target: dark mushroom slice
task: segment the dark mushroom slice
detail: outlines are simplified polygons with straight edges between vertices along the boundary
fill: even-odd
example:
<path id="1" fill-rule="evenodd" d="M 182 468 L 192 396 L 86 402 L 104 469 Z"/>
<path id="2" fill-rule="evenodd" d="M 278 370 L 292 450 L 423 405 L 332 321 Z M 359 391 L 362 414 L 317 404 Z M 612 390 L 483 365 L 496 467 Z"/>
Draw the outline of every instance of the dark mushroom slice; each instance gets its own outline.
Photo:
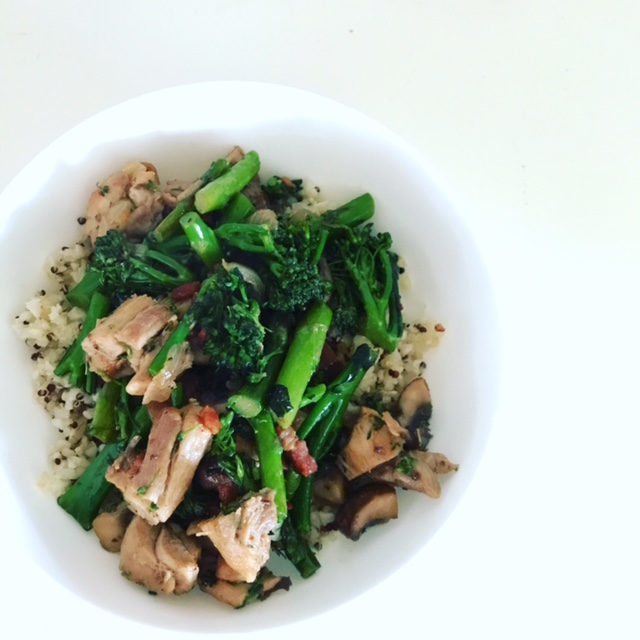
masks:
<path id="1" fill-rule="evenodd" d="M 358 489 L 351 495 L 340 509 L 336 517 L 336 526 L 344 535 L 354 541 L 359 539 L 366 529 L 377 524 L 381 524 L 398 517 L 398 501 L 395 489 L 390 485 L 382 483 L 373 483 L 364 485 Z"/>
<path id="2" fill-rule="evenodd" d="M 417 491 L 435 499 L 439 498 L 441 494 L 441 487 L 438 475 L 447 474 L 458 469 L 458 465 L 450 462 L 445 455 L 426 451 L 412 451 L 405 455 L 402 455 L 389 463 L 385 463 L 372 471 L 368 476 L 380 481 L 387 482 L 403 489 Z"/>
<path id="3" fill-rule="evenodd" d="M 324 472 L 317 474 L 313 486 L 313 497 L 320 505 L 325 506 L 337 507 L 345 502 L 347 491 L 347 482 L 345 477 L 336 466 L 331 466 Z"/>
<path id="4" fill-rule="evenodd" d="M 430 390 L 424 378 L 420 377 L 415 379 L 406 386 L 398 400 L 399 415 L 397 417 L 398 422 L 408 431 L 408 435 L 405 446 L 408 449 L 417 449 L 426 450 L 432 435 L 429 428 L 432 411 L 432 404 Z"/>
<path id="5" fill-rule="evenodd" d="M 220 601 L 237 609 L 241 608 L 257 600 L 264 600 L 276 591 L 281 589 L 288 590 L 291 585 L 291 578 L 278 576 L 263 568 L 259 575 L 254 582 L 233 582 L 228 580 L 220 579 L 210 584 L 201 581 L 200 589 Z"/>

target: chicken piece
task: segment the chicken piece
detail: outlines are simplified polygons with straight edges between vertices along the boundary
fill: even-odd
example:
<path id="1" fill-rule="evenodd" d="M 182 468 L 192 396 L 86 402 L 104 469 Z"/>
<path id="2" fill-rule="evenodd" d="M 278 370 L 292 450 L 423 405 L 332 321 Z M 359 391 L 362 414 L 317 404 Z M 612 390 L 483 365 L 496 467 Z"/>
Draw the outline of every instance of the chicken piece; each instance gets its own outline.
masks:
<path id="1" fill-rule="evenodd" d="M 137 454 L 128 449 L 107 469 L 106 478 L 121 491 L 131 510 L 151 524 L 165 522 L 179 505 L 192 481 L 199 463 L 206 451 L 213 435 L 211 427 L 200 417 L 204 413 L 206 418 L 209 408 L 191 404 L 182 413 L 177 409 L 167 405 L 155 413 L 146 451 L 142 454 Z"/>
<path id="2" fill-rule="evenodd" d="M 121 546 L 120 569 L 124 576 L 156 593 L 178 594 L 185 593 L 193 588 L 197 579 L 198 571 L 199 548 L 191 541 L 176 526 L 162 525 L 152 526 L 142 518 L 135 516 L 127 528 Z"/>
<path id="3" fill-rule="evenodd" d="M 391 464 L 385 464 L 378 468 L 373 470 L 372 475 L 375 479 L 384 481 L 405 489 L 421 492 L 430 497 L 436 499 L 441 496 L 441 488 L 438 475 L 449 473 L 458 469 L 458 465 L 450 462 L 447 457 L 442 454 L 425 451 L 412 451 L 405 456 L 402 456 Z"/>
<path id="4" fill-rule="evenodd" d="M 132 237 L 142 237 L 158 223 L 164 210 L 164 203 L 162 195 L 158 188 L 158 173 L 154 166 L 148 163 L 130 162 L 121 170 L 109 176 L 90 196 L 86 212 L 85 230 L 93 245 L 97 238 L 105 234 L 111 229 L 118 229 Z"/>
<path id="5" fill-rule="evenodd" d="M 110 378 L 131 373 L 133 367 L 139 362 L 148 343 L 165 327 L 177 319 L 168 307 L 146 295 L 134 296 L 124 301 L 111 315 L 98 321 L 97 325 L 82 342 L 82 347 L 86 355 L 90 369 L 103 377 Z"/>
<path id="6" fill-rule="evenodd" d="M 102 547 L 106 550 L 112 552 L 119 552 L 124 535 L 128 525 L 132 517 L 132 513 L 128 508 L 126 503 L 122 501 L 113 510 L 100 513 L 92 522 L 92 527 Z"/>
<path id="7" fill-rule="evenodd" d="M 157 539 L 155 549 L 158 560 L 169 568 L 174 577 L 175 583 L 174 594 L 181 594 L 190 591 L 195 585 L 199 572 L 198 560 L 200 555 L 200 547 L 179 528 L 175 525 L 163 525 Z"/>
<path id="8" fill-rule="evenodd" d="M 217 516 L 191 525 L 187 531 L 188 535 L 207 536 L 218 550 L 225 561 L 243 582 L 254 582 L 260 570 L 268 561 L 271 544 L 269 534 L 277 524 L 277 513 L 274 500 L 275 492 L 270 489 L 264 489 L 255 495 L 249 498 L 233 513 Z"/>
<path id="9" fill-rule="evenodd" d="M 406 430 L 386 411 L 381 415 L 376 411 L 367 407 L 361 407 L 359 417 L 348 442 L 339 456 L 337 462 L 345 477 L 350 480 L 370 471 L 381 464 L 396 457 L 402 451 L 407 434 Z"/>
<path id="10" fill-rule="evenodd" d="M 173 391 L 176 387 L 176 380 L 181 374 L 192 366 L 193 362 L 193 354 L 187 342 L 183 342 L 169 350 L 165 365 L 150 381 L 143 395 L 142 403 L 146 405 L 152 402 L 163 402 L 169 399 Z"/>

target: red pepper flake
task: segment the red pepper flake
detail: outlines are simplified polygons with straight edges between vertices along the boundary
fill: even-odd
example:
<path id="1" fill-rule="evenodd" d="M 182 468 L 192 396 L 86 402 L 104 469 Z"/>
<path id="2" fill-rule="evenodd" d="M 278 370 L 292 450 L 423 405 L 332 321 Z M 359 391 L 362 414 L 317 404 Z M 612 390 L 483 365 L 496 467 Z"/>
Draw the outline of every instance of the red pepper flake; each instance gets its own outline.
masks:
<path id="1" fill-rule="evenodd" d="M 205 405 L 200 412 L 198 417 L 203 426 L 213 434 L 216 435 L 221 430 L 221 424 L 219 416 L 216 410 L 212 407 L 208 405 Z"/>

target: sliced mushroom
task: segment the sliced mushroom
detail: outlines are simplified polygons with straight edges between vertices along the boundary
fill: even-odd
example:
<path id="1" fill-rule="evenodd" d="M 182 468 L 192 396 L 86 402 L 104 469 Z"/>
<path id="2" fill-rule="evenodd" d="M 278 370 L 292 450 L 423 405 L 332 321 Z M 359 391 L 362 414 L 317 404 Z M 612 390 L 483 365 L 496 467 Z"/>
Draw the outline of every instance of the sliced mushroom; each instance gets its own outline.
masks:
<path id="1" fill-rule="evenodd" d="M 389 412 L 385 412 L 381 415 L 376 411 L 367 407 L 361 407 L 360 414 L 349 440 L 337 460 L 338 465 L 348 480 L 351 480 L 370 471 L 381 464 L 396 457 L 402 451 L 407 433 L 405 429 L 393 418 Z"/>
<path id="2" fill-rule="evenodd" d="M 390 485 L 382 483 L 374 483 L 364 485 L 351 495 L 338 512 L 336 519 L 337 528 L 346 536 L 352 540 L 358 540 L 366 529 L 377 524 L 381 524 L 398 517 L 398 501 L 395 489 Z"/>
<path id="3" fill-rule="evenodd" d="M 343 504 L 346 499 L 346 488 L 347 484 L 346 479 L 337 467 L 331 467 L 329 470 L 316 477 L 313 487 L 313 495 L 317 502 L 323 505 L 335 506 Z"/>
<path id="4" fill-rule="evenodd" d="M 409 432 L 405 446 L 409 449 L 426 449 L 431 436 L 429 427 L 432 411 L 432 404 L 430 390 L 424 378 L 420 377 L 410 382 L 402 392 L 398 400 L 399 415 L 397 417 L 398 422 Z"/>
<path id="5" fill-rule="evenodd" d="M 370 476 L 378 480 L 391 483 L 395 486 L 405 489 L 421 492 L 430 497 L 436 499 L 441 496 L 441 487 L 438 475 L 445 474 L 458 469 L 458 465 L 450 462 L 447 457 L 442 454 L 424 451 L 412 451 L 405 455 L 399 457 L 391 463 L 382 465 L 371 472 Z"/>
<path id="6" fill-rule="evenodd" d="M 201 589 L 218 600 L 237 609 L 243 607 L 257 599 L 264 600 L 276 591 L 281 589 L 288 590 L 292 584 L 290 578 L 273 575 L 269 570 L 263 569 L 254 583 L 237 582 L 221 579 L 212 584 L 201 583 Z"/>
<path id="7" fill-rule="evenodd" d="M 94 531 L 102 547 L 109 552 L 119 552 L 126 529 L 133 516 L 126 503 L 122 501 L 113 510 L 101 512 L 93 521 L 92 526 Z"/>

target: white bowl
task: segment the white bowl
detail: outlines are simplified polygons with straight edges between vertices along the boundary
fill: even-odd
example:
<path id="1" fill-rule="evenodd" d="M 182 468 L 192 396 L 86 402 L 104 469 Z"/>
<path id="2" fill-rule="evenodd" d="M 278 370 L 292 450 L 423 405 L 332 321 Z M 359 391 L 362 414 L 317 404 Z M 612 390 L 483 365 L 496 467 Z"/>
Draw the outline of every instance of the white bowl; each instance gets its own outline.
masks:
<path id="1" fill-rule="evenodd" d="M 209 632 L 249 631 L 291 623 L 340 605 L 386 578 L 419 551 L 448 517 L 470 483 L 488 437 L 498 386 L 498 343 L 493 298 L 482 260 L 462 221 L 434 181 L 424 160 L 397 136 L 362 114 L 322 97 L 294 89 L 256 83 L 222 82 L 182 86 L 142 96 L 92 117 L 51 144 L 18 175 L 0 197 L 0 272 L 2 296 L 2 385 L 0 390 L 4 415 L 0 441 L 5 479 L 20 505 L 15 516 L 28 552 L 64 587 L 105 610 L 147 624 L 171 629 Z M 234 144 L 259 151 L 263 164 L 262 175 L 282 174 L 310 179 L 338 203 L 369 190 L 375 198 L 377 227 L 393 232 L 395 245 L 408 264 L 414 289 L 405 300 L 417 308 L 425 302 L 429 317 L 447 327 L 441 346 L 429 353 L 427 376 L 434 402 L 432 449 L 443 452 L 460 465 L 459 471 L 444 479 L 442 497 L 436 501 L 403 491 L 399 520 L 369 530 L 356 544 L 343 538 L 326 545 L 319 556 L 323 568 L 308 581 L 295 580 L 291 590 L 236 612 L 196 590 L 183 597 L 152 597 L 119 575 L 117 556 L 108 553 L 35 485 L 45 466 L 52 430 L 48 418 L 34 400 L 29 355 L 9 327 L 12 318 L 44 283 L 44 257 L 78 237 L 77 221 L 95 184 L 130 159 L 148 160 L 156 165 L 162 178 L 193 178 Z"/>

